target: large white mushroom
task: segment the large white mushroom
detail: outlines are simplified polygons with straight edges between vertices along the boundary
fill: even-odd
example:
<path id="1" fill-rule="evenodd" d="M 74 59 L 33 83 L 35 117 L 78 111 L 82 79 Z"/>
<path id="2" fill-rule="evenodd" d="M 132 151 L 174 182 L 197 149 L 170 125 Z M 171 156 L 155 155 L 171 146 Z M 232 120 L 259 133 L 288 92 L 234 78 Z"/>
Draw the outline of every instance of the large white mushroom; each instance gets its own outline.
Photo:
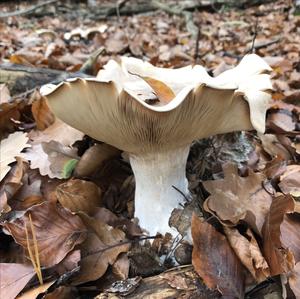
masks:
<path id="1" fill-rule="evenodd" d="M 268 91 L 272 88 L 268 72 L 270 68 L 263 59 L 253 53 L 245 56 L 237 66 L 214 78 L 208 75 L 204 68 L 198 65 L 175 69 L 167 69 L 155 67 L 148 63 L 134 58 L 123 57 L 120 62 L 109 61 L 94 79 L 74 79 L 55 85 L 45 85 L 41 90 L 54 113 L 63 121 L 90 136 L 120 149 L 128 153 L 136 181 L 135 202 L 135 215 L 139 220 L 140 226 L 151 234 L 171 232 L 174 236 L 175 230 L 168 223 L 172 210 L 184 202 L 184 197 L 178 190 L 185 195 L 189 194 L 185 170 L 191 141 L 222 133 L 255 129 L 260 132 L 265 131 L 265 116 L 268 102 L 270 98 Z M 157 96 L 160 85 L 153 90 L 150 78 L 162 83 L 161 88 L 168 86 L 174 98 L 166 103 L 158 101 L 151 105 L 148 101 Z"/>

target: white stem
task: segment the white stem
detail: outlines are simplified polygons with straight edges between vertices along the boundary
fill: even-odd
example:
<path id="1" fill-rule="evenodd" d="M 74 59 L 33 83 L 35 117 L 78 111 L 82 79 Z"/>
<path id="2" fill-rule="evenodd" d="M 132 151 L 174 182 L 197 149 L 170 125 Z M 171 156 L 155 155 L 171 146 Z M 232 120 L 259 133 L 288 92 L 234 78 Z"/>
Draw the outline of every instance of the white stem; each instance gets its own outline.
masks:
<path id="1" fill-rule="evenodd" d="M 135 215 L 139 220 L 140 226 L 147 231 L 150 235 L 154 235 L 158 232 L 162 234 L 169 232 L 174 236 L 178 233 L 174 228 L 170 228 L 168 224 L 171 213 L 174 208 L 178 208 L 180 204 L 185 202 L 184 195 L 189 196 L 188 186 L 188 182 L 186 178 L 186 164 L 190 146 L 178 149 L 162 152 L 157 152 L 140 155 L 129 155 L 131 164 L 135 177 L 136 184 L 135 199 Z M 183 194 L 178 191 L 179 189 Z M 178 189 L 177 191 L 174 187 Z"/>

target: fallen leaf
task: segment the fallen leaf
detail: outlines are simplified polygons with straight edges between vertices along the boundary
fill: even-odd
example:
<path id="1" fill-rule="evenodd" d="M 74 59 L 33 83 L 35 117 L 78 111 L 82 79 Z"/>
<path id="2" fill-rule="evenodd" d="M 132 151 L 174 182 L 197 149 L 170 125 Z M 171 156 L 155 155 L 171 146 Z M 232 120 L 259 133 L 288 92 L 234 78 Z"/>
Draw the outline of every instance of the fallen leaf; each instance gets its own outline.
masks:
<path id="1" fill-rule="evenodd" d="M 102 203 L 101 198 L 101 191 L 99 187 L 95 183 L 78 179 L 74 179 L 60 185 L 56 189 L 56 195 L 58 200 L 62 206 L 68 209 L 73 212 L 77 212 L 81 211 L 87 213 L 85 214 L 91 215 L 95 212 L 95 208 L 101 206 Z"/>
<path id="2" fill-rule="evenodd" d="M 60 120 L 56 119 L 54 123 L 42 132 L 38 130 L 32 130 L 28 135 L 31 140 L 32 140 L 32 144 L 39 144 L 43 142 L 49 142 L 54 140 L 66 146 L 70 146 L 78 140 L 81 140 L 84 135 L 83 133 L 75 129 L 64 123 Z"/>
<path id="3" fill-rule="evenodd" d="M 16 299 L 34 299 L 38 298 L 39 295 L 45 293 L 51 285 L 53 285 L 55 281 L 52 281 L 48 282 L 33 288 L 28 290 L 22 294 L 17 297 Z"/>
<path id="4" fill-rule="evenodd" d="M 78 298 L 78 295 L 75 289 L 76 288 L 74 288 L 67 286 L 61 286 L 57 288 L 52 292 L 51 293 L 47 293 L 43 299 L 63 299 Z"/>
<path id="5" fill-rule="evenodd" d="M 242 263 L 249 271 L 257 282 L 261 282 L 268 278 L 270 275 L 269 267 L 265 259 L 262 254 L 257 242 L 252 232 L 248 229 L 246 233 L 247 238 L 240 234 L 238 230 L 234 228 L 224 227 L 224 231 L 231 246 L 236 254 L 239 258 Z"/>
<path id="6" fill-rule="evenodd" d="M 47 175 L 51 178 L 57 178 L 61 179 L 70 177 L 72 172 L 78 162 L 77 149 L 66 146 L 56 141 L 51 141 L 49 142 L 43 142 L 40 144 L 34 144 L 27 152 L 22 154 L 22 156 L 31 162 L 30 169 L 39 169 L 41 175 Z"/>
<path id="7" fill-rule="evenodd" d="M 74 281 L 75 285 L 81 283 L 95 280 L 103 276 L 109 265 L 112 265 L 116 260 L 120 253 L 129 251 L 130 244 L 122 244 L 125 240 L 125 234 L 120 230 L 109 226 L 99 220 L 94 219 L 81 212 L 78 213 L 86 226 L 88 227 L 89 231 L 87 239 L 81 246 L 82 258 L 80 262 L 80 268 L 81 270 L 79 276 Z"/>
<path id="8" fill-rule="evenodd" d="M 78 176 L 85 177 L 91 175 L 101 167 L 104 162 L 114 157 L 119 155 L 121 152 L 120 150 L 112 146 L 103 143 L 101 144 L 96 144 L 87 149 L 81 158 L 76 166 L 75 171 L 75 175 Z"/>
<path id="9" fill-rule="evenodd" d="M 6 84 L 0 84 L 0 92 L 1 98 L 0 105 L 2 105 L 4 103 L 9 103 L 11 100 L 11 96 L 8 88 Z"/>
<path id="10" fill-rule="evenodd" d="M 54 123 L 55 119 L 54 115 L 50 110 L 48 106 L 45 98 L 41 97 L 41 96 L 38 91 L 34 92 L 38 94 L 31 96 L 36 98 L 32 104 L 31 111 L 32 109 L 32 114 L 35 120 L 36 124 L 38 130 L 44 130 Z"/>
<path id="11" fill-rule="evenodd" d="M 118 257 L 114 264 L 112 266 L 112 271 L 116 276 L 119 280 L 124 280 L 128 278 L 129 272 L 130 262 L 126 254 L 127 253 L 121 253 Z"/>
<path id="12" fill-rule="evenodd" d="M 293 269 L 294 265 L 294 256 L 292 252 L 288 246 L 284 246 L 281 238 L 282 238 L 281 226 L 287 213 L 292 213 L 295 207 L 293 198 L 289 196 L 280 196 L 275 198 L 274 198 L 269 211 L 266 218 L 263 228 L 263 252 L 266 259 L 270 268 L 270 272 L 272 276 L 288 272 Z M 290 245 L 292 240 L 293 240 L 293 236 L 284 236 L 288 238 L 286 245 Z"/>
<path id="13" fill-rule="evenodd" d="M 289 275 L 288 278 L 289 285 L 293 292 L 296 298 L 300 298 L 300 262 L 298 262 L 295 266 L 294 268 Z"/>
<path id="14" fill-rule="evenodd" d="M 283 175 L 280 176 L 280 181 L 279 186 L 282 192 L 286 194 L 290 194 L 295 197 L 300 197 L 300 165 L 289 165 Z"/>
<path id="15" fill-rule="evenodd" d="M 193 215 L 191 228 L 194 247 L 192 255 L 192 263 L 197 273 L 203 280 L 206 285 L 211 289 L 218 289 L 224 297 L 240 298 L 244 298 L 245 276 L 244 278 L 243 267 L 239 260 L 230 246 L 225 236 L 215 230 L 213 226 Z"/>
<path id="16" fill-rule="evenodd" d="M 16 160 L 15 156 L 20 156 L 21 151 L 25 148 L 30 147 L 30 146 L 31 145 L 27 144 L 28 140 L 27 134 L 22 132 L 16 132 L 12 134 L 11 134 L 5 139 L 1 141 L 0 148 L 0 182 L 4 178 L 11 168 L 12 167 L 8 165 Z"/>
<path id="17" fill-rule="evenodd" d="M 25 225 L 29 226 L 29 213 L 31 216 L 38 247 L 40 262 L 42 266 L 49 267 L 56 265 L 73 249 L 75 245 L 82 243 L 86 237 L 86 228 L 79 217 L 79 216 L 73 214 L 69 211 L 53 202 L 46 202 L 32 207 L 22 216 L 11 222 L 6 222 L 3 225 L 9 232 L 18 244 L 27 250 L 27 245 L 24 227 Z M 33 247 L 33 239 L 32 234 L 29 233 L 29 242 Z"/>
<path id="18" fill-rule="evenodd" d="M 10 263 L 0 263 L 0 294 L 5 294 L 5 299 L 15 299 L 17 295 L 18 295 L 31 279 L 35 275 L 35 271 L 31 265 L 20 264 Z"/>
<path id="19" fill-rule="evenodd" d="M 261 234 L 261 230 L 272 201 L 271 195 L 263 188 L 262 183 L 266 177 L 261 173 L 255 173 L 251 170 L 249 170 L 249 176 L 245 177 L 240 177 L 238 174 L 237 167 L 231 164 L 224 165 L 224 174 L 225 178 L 220 180 L 207 181 L 203 182 L 205 189 L 211 194 L 207 199 L 204 204 L 206 210 L 214 214 L 225 224 L 234 226 L 242 220 L 249 224 L 258 234 Z"/>
<path id="20" fill-rule="evenodd" d="M 17 162 L 16 164 L 12 166 L 11 170 L 8 175 L 4 178 L 0 184 L 0 214 L 5 213 L 11 210 L 10 206 L 11 205 L 7 202 L 12 199 L 15 194 L 19 191 L 23 184 L 22 180 L 25 173 L 28 167 L 28 163 L 25 163 L 23 159 L 19 157 L 15 157 Z"/>

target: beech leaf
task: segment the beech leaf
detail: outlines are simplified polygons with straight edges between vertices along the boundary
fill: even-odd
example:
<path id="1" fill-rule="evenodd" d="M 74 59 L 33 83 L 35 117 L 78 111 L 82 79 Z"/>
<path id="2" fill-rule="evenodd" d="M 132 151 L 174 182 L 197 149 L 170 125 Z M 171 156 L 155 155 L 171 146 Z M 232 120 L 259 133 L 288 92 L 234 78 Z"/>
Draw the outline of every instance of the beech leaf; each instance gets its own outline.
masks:
<path id="1" fill-rule="evenodd" d="M 29 147 L 27 134 L 22 132 L 16 132 L 12 134 L 11 134 L 5 139 L 1 141 L 0 148 L 0 182 L 4 178 L 11 168 L 9 164 L 15 161 L 16 161 L 16 156 L 21 156 L 20 154 L 23 149 Z"/>
<path id="2" fill-rule="evenodd" d="M 211 289 L 218 289 L 224 297 L 244 298 L 244 278 L 243 267 L 241 263 L 230 246 L 225 236 L 218 232 L 216 230 L 213 226 L 204 221 L 203 221 L 194 214 L 192 218 L 192 224 L 191 226 L 193 242 L 194 246 L 192 254 L 192 263 L 197 273 L 203 280 L 206 285 Z"/>
<path id="3" fill-rule="evenodd" d="M 15 299 L 17 295 L 18 295 L 31 279 L 35 274 L 34 268 L 30 265 L 11 263 L 0 263 L 0 291 L 1 299 L 3 294 L 5 294 L 5 299 Z"/>
<path id="4" fill-rule="evenodd" d="M 42 266 L 49 267 L 56 265 L 74 248 L 74 246 L 83 242 L 86 236 L 86 229 L 79 216 L 73 214 L 68 210 L 58 205 L 54 202 L 45 202 L 43 203 L 32 207 L 21 217 L 9 223 L 8 222 L 3 225 L 10 233 L 17 243 L 19 244 L 27 250 L 27 245 L 24 227 L 26 224 L 29 228 L 29 213 L 31 216 L 38 247 L 40 262 Z M 33 237 L 29 230 L 29 242 L 32 249 L 33 247 Z"/>

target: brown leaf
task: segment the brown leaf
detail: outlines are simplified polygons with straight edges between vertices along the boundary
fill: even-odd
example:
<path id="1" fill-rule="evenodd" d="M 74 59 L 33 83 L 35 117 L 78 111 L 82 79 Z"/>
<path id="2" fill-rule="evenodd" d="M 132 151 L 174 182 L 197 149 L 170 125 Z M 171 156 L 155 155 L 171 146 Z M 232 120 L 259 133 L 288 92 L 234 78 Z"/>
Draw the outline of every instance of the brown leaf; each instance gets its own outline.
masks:
<path id="1" fill-rule="evenodd" d="M 12 222 L 3 225 L 10 233 L 18 244 L 27 249 L 27 245 L 24 227 L 26 224 L 29 228 L 29 213 L 31 216 L 39 251 L 40 264 L 46 267 L 50 267 L 59 263 L 74 247 L 74 246 L 83 242 L 86 236 L 86 229 L 81 220 L 78 216 L 74 215 L 69 211 L 58 205 L 54 202 L 45 202 L 41 204 L 34 206 L 25 213 L 22 217 L 18 218 Z M 33 249 L 33 238 L 29 229 L 29 243 Z"/>
<path id="2" fill-rule="evenodd" d="M 103 163 L 108 160 L 114 157 L 120 155 L 121 151 L 114 147 L 103 143 L 101 144 L 96 144 L 91 147 L 87 150 L 86 151 L 80 159 L 75 169 L 75 175 L 78 176 L 85 177 L 91 175 L 100 168 Z"/>
<path id="3" fill-rule="evenodd" d="M 81 211 L 91 215 L 95 212 L 95 208 L 101 206 L 102 202 L 101 197 L 101 190 L 95 183 L 78 179 L 74 179 L 60 185 L 56 189 L 56 195 L 58 200 L 62 206 L 68 209 L 73 212 L 77 212 Z"/>
<path id="4" fill-rule="evenodd" d="M 32 114 L 35 120 L 37 127 L 38 130 L 44 130 L 54 123 L 55 119 L 54 115 L 51 111 L 48 106 L 45 98 L 41 97 L 41 96 L 38 91 L 34 92 L 38 94 L 31 96 L 36 98 L 32 104 L 31 111 L 32 109 Z"/>
<path id="5" fill-rule="evenodd" d="M 17 295 L 18 295 L 31 279 L 35 275 L 35 271 L 31 265 L 18 264 L 12 263 L 0 263 L 0 294 L 5 294 L 5 299 L 15 299 Z"/>
<path id="6" fill-rule="evenodd" d="M 296 298 L 300 298 L 300 263 L 298 262 L 295 266 L 293 270 L 289 275 L 288 279 L 289 285 L 293 292 Z"/>
<path id="7" fill-rule="evenodd" d="M 247 238 L 240 234 L 238 230 L 234 228 L 224 227 L 224 231 L 231 246 L 238 257 L 243 264 L 249 271 L 257 282 L 263 282 L 266 278 L 270 276 L 270 273 L 268 265 L 264 257 L 263 256 L 255 238 L 252 232 L 248 229 L 246 233 L 248 238 Z"/>
<path id="8" fill-rule="evenodd" d="M 266 259 L 268 263 L 270 268 L 270 272 L 272 276 L 284 273 L 288 273 L 294 266 L 294 257 L 292 252 L 287 245 L 290 245 L 293 240 L 293 236 L 287 236 L 290 232 L 286 231 L 284 236 L 281 227 L 284 221 L 286 213 L 292 213 L 295 207 L 293 198 L 289 196 L 279 196 L 274 199 L 271 205 L 269 213 L 267 215 L 263 228 L 263 252 Z M 283 243 L 282 236 L 287 239 Z M 291 228 L 291 233 L 295 229 Z M 284 229 L 287 230 L 287 227 Z"/>
<path id="9" fill-rule="evenodd" d="M 288 194 L 290 194 L 295 197 L 300 197 L 300 165 L 289 165 L 286 170 L 284 174 L 280 177 L 280 181 L 279 186 L 283 193 Z"/>
<path id="10" fill-rule="evenodd" d="M 127 253 L 121 253 L 118 257 L 114 264 L 112 266 L 112 271 L 116 276 L 119 280 L 124 280 L 128 278 L 129 272 L 130 262 L 126 254 Z"/>
<path id="11" fill-rule="evenodd" d="M 8 201 L 19 191 L 23 184 L 23 182 L 22 182 L 24 174 L 28 168 L 28 163 L 24 163 L 23 159 L 19 157 L 16 157 L 17 163 L 18 164 L 13 165 L 11 170 L 9 173 L 3 180 L 0 184 L 0 214 L 5 213 L 11 210 L 10 206 L 10 202 L 8 206 Z"/>
<path id="12" fill-rule="evenodd" d="M 78 298 L 78 295 L 74 288 L 66 286 L 60 286 L 52 292 L 51 293 L 47 293 L 43 299 L 63 299 Z"/>
<path id="13" fill-rule="evenodd" d="M 81 140 L 84 135 L 83 133 L 69 126 L 58 119 L 56 119 L 54 123 L 42 132 L 38 130 L 32 130 L 28 135 L 33 142 L 33 144 L 39 144 L 43 142 L 49 142 L 53 140 L 58 142 L 66 146 L 68 146 L 72 145 L 75 141 L 80 140 Z"/>
<path id="14" fill-rule="evenodd" d="M 28 290 L 24 293 L 17 297 L 16 299 L 31 299 L 36 298 L 41 294 L 45 293 L 51 285 L 53 285 L 55 281 L 50 281 L 38 286 Z"/>
<path id="15" fill-rule="evenodd" d="M 1 99 L 0 104 L 2 105 L 4 103 L 9 103 L 11 100 L 11 98 L 9 90 L 6 84 L 0 84 L 0 91 Z"/>
<path id="16" fill-rule="evenodd" d="M 71 175 L 68 171 L 68 167 L 71 163 L 75 162 L 73 168 L 74 168 L 79 158 L 77 155 L 77 149 L 66 146 L 56 141 L 51 141 L 49 142 L 43 142 L 40 144 L 35 144 L 25 153 L 21 155 L 31 162 L 30 169 L 39 169 L 41 175 L 47 175 L 51 178 L 67 178 Z"/>
<path id="17" fill-rule="evenodd" d="M 119 254 L 123 252 L 127 252 L 129 249 L 129 244 L 122 244 L 121 242 L 125 241 L 125 234 L 121 230 L 110 227 L 101 221 L 92 218 L 81 212 L 78 213 L 83 221 L 90 231 L 87 240 L 81 245 L 82 257 L 80 264 L 81 270 L 79 275 L 73 283 L 78 284 L 89 281 L 95 280 L 103 276 L 106 271 L 108 266 L 113 264 L 116 260 Z"/>
<path id="18" fill-rule="evenodd" d="M 191 227 L 194 246 L 192 256 L 192 262 L 196 271 L 210 289 L 217 289 L 221 292 L 223 296 L 231 296 L 235 298 L 244 298 L 244 280 L 243 267 L 227 241 L 225 236 L 216 231 L 213 226 L 193 215 L 192 220 L 192 225 Z"/>
<path id="19" fill-rule="evenodd" d="M 294 122 L 292 114 L 289 111 L 285 110 L 276 110 L 271 113 L 269 113 L 267 120 L 267 127 L 271 129 L 275 132 L 277 133 L 290 132 L 294 131 L 296 127 L 296 123 Z"/>
<path id="20" fill-rule="evenodd" d="M 260 234 L 266 216 L 272 201 L 271 195 L 262 187 L 262 183 L 265 177 L 262 173 L 255 173 L 251 170 L 249 170 L 249 177 L 240 177 L 237 171 L 237 167 L 231 164 L 227 164 L 224 168 L 224 174 L 225 178 L 220 180 L 208 181 L 203 182 L 204 186 L 211 195 L 208 198 L 205 203 L 205 209 L 210 212 L 215 214 L 224 224 L 235 225 L 241 220 L 243 220 L 249 224 L 253 230 Z"/>
<path id="21" fill-rule="evenodd" d="M 1 140 L 0 151 L 0 182 L 4 178 L 11 168 L 9 164 L 15 161 L 16 161 L 16 156 L 20 156 L 21 151 L 25 148 L 30 146 L 31 145 L 27 144 L 28 140 L 27 134 L 22 132 L 16 132 L 14 133 L 9 135 L 9 137 L 3 140 Z"/>

